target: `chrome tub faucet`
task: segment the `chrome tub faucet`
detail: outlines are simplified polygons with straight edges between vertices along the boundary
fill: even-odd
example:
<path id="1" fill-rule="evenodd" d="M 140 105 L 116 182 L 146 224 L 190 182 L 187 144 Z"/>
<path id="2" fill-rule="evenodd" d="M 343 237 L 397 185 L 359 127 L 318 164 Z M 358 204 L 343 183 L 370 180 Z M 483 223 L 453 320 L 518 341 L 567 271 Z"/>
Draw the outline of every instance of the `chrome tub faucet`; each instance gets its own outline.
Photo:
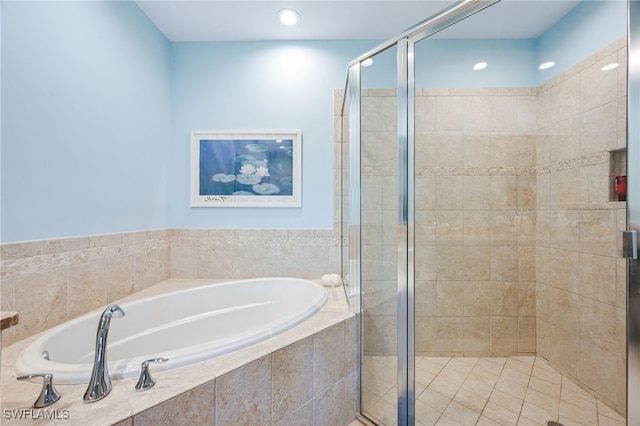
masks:
<path id="1" fill-rule="evenodd" d="M 112 317 L 119 318 L 123 317 L 126 313 L 117 305 L 114 304 L 107 307 L 101 315 L 97 330 L 94 363 L 90 381 L 83 398 L 84 402 L 95 402 L 105 397 L 111 391 L 112 385 L 108 370 L 106 353 L 107 345 L 107 339 L 110 323 Z"/>

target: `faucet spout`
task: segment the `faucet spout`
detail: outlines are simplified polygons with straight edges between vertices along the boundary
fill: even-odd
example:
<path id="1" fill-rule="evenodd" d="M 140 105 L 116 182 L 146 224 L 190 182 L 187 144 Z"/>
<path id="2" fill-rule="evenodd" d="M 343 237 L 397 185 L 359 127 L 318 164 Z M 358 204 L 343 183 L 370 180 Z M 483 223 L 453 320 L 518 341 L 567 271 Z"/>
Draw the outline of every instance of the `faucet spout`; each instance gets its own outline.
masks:
<path id="1" fill-rule="evenodd" d="M 95 402 L 105 397 L 111 390 L 112 386 L 109 374 L 106 355 L 107 343 L 107 339 L 111 318 L 122 318 L 126 313 L 117 305 L 114 304 L 107 307 L 102 314 L 100 318 L 97 331 L 94 363 L 90 381 L 83 398 L 84 402 Z"/>

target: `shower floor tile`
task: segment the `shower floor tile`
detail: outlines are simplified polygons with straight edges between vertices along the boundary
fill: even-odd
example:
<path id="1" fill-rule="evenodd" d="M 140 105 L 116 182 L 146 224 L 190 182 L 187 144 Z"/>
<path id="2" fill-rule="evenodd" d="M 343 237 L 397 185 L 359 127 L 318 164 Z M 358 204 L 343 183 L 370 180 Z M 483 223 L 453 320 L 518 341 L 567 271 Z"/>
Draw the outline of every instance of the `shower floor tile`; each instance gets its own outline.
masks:
<path id="1" fill-rule="evenodd" d="M 498 426 L 514 426 L 545 425 L 551 420 L 559 422 L 566 426 L 582 425 L 593 426 L 622 426 L 626 424 L 624 418 L 562 375 L 540 358 L 533 356 L 504 358 L 492 357 L 482 358 L 416 357 L 416 400 L 415 404 L 416 426 L 477 425 Z M 394 357 L 365 356 L 363 363 L 363 412 L 378 424 L 386 426 L 396 425 L 396 362 Z"/>

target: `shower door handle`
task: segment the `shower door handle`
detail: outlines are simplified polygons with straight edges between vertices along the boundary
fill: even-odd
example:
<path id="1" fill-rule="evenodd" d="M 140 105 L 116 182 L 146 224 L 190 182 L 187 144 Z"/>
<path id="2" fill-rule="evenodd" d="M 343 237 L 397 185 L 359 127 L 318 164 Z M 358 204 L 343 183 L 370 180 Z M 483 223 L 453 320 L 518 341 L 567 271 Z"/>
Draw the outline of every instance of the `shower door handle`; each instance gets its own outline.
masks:
<path id="1" fill-rule="evenodd" d="M 620 257 L 638 260 L 638 236 L 636 230 L 630 230 L 628 231 L 620 231 L 619 235 L 618 244 L 618 252 Z"/>

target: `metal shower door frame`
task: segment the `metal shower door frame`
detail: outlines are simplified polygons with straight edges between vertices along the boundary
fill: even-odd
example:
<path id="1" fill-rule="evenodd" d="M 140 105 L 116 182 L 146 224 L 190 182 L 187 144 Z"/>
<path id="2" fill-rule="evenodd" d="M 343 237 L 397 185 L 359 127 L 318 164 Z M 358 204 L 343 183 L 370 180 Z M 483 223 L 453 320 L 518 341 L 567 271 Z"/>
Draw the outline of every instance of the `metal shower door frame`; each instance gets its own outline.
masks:
<path id="1" fill-rule="evenodd" d="M 415 246 L 414 232 L 415 222 L 415 172 L 413 159 L 415 150 L 414 128 L 415 82 L 414 56 L 416 43 L 501 0 L 460 0 L 452 5 L 351 61 L 347 66 L 347 81 L 345 85 L 345 95 L 349 100 L 349 188 L 356 189 L 349 191 L 348 209 L 349 219 L 349 236 L 350 310 L 361 315 L 361 220 L 360 139 L 361 62 L 395 45 L 397 50 L 398 135 L 397 139 L 398 167 L 398 206 L 397 309 L 397 378 L 398 426 L 415 425 L 415 343 L 414 314 L 415 266 L 414 252 Z M 362 366 L 363 342 L 360 338 L 360 365 Z"/>
<path id="2" fill-rule="evenodd" d="M 627 29 L 628 47 L 627 118 L 627 230 L 634 231 L 640 231 L 640 0 L 628 0 L 628 25 Z M 636 259 L 627 259 L 627 414 L 627 425 L 633 425 L 640 424 L 640 374 L 640 261 Z"/>

